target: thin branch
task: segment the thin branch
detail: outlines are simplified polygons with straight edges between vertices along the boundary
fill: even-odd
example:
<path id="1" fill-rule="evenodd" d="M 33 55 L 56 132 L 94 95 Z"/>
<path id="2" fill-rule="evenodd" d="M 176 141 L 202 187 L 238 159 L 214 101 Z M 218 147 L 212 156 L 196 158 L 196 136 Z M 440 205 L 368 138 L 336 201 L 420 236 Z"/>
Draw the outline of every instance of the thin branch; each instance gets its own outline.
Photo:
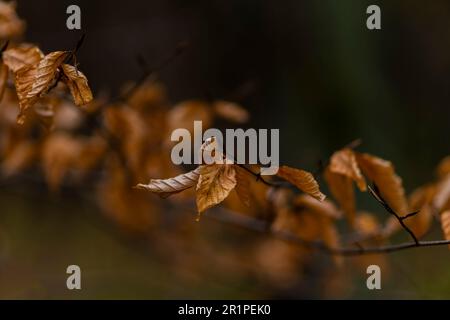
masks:
<path id="1" fill-rule="evenodd" d="M 383 198 L 379 191 L 377 186 L 374 183 L 374 188 L 368 186 L 369 191 L 374 198 L 391 214 L 396 218 L 404 230 L 409 233 L 412 238 L 417 246 L 419 245 L 419 242 L 417 238 L 410 228 L 402 221 L 408 217 L 415 215 L 418 212 L 414 212 L 403 217 L 398 215 L 387 203 Z"/>
<path id="2" fill-rule="evenodd" d="M 273 229 L 266 221 L 239 214 L 223 208 L 216 208 L 218 209 L 210 212 L 205 212 L 204 216 L 208 218 L 232 225 L 245 228 L 245 229 L 259 233 L 269 234 L 281 240 L 302 246 L 307 248 L 316 249 L 327 254 L 333 255 L 350 256 L 356 256 L 369 254 L 388 253 L 419 247 L 427 247 L 448 245 L 450 244 L 450 240 L 445 240 L 423 241 L 413 242 L 375 247 L 363 247 L 357 244 L 358 248 L 336 247 L 329 247 L 321 241 L 312 241 L 301 237 L 289 231 Z"/>

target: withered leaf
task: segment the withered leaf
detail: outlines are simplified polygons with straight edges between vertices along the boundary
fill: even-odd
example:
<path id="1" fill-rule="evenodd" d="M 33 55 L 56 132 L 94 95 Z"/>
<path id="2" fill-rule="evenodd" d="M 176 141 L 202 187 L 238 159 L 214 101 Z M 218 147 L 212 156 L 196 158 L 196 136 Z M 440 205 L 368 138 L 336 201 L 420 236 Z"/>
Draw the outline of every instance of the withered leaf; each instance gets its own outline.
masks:
<path id="1" fill-rule="evenodd" d="M 353 182 L 349 177 L 331 172 L 328 166 L 324 173 L 324 178 L 332 195 L 346 215 L 346 217 L 350 225 L 350 226 L 354 226 L 355 220 L 356 207 L 354 189 Z"/>
<path id="2" fill-rule="evenodd" d="M 48 54 L 36 64 L 25 67 L 18 70 L 15 75 L 15 84 L 17 93 L 19 100 L 20 113 L 17 121 L 21 124 L 24 122 L 25 112 L 38 101 L 39 98 L 44 95 L 47 91 L 55 82 L 59 73 L 58 68 L 70 54 L 70 52 L 64 51 L 57 51 Z"/>
<path id="3" fill-rule="evenodd" d="M 200 166 L 194 170 L 177 176 L 172 178 L 166 179 L 151 179 L 148 184 L 137 184 L 136 188 L 140 189 L 144 189 L 158 194 L 162 198 L 166 198 L 172 195 L 183 191 L 196 185 L 200 175 Z"/>
<path id="4" fill-rule="evenodd" d="M 409 206 L 409 210 L 412 212 L 420 211 L 416 214 L 406 219 L 405 223 L 411 230 L 415 234 L 417 238 L 421 238 L 427 233 L 431 226 L 432 220 L 432 212 L 431 201 L 433 197 L 436 188 L 432 185 L 427 185 L 417 189 L 410 195 L 408 200 Z"/>
<path id="5" fill-rule="evenodd" d="M 299 189 L 304 192 L 310 195 L 320 201 L 324 200 L 326 196 L 320 191 L 319 186 L 317 182 L 314 178 L 312 174 L 304 170 L 293 168 L 286 166 L 281 166 L 278 171 L 277 175 L 291 183 Z"/>
<path id="6" fill-rule="evenodd" d="M 85 75 L 75 68 L 74 66 L 66 64 L 62 64 L 61 68 L 63 72 L 63 80 L 69 88 L 72 96 L 77 106 L 81 106 L 86 104 L 92 101 L 93 97 L 92 93 L 88 85 L 88 81 Z"/>
<path id="7" fill-rule="evenodd" d="M 329 168 L 331 172 L 343 175 L 355 181 L 358 187 L 361 191 L 365 191 L 367 187 L 365 179 L 362 175 L 357 163 L 354 151 L 348 148 L 345 148 L 334 153 L 331 158 Z"/>
<path id="8" fill-rule="evenodd" d="M 364 154 L 356 153 L 357 161 L 360 168 L 363 173 L 369 180 L 373 181 L 380 191 L 380 193 L 389 206 L 400 216 L 404 215 L 408 213 L 408 207 L 404 189 L 403 187 L 401 178 L 395 173 L 394 167 L 391 162 L 369 154 L 365 153 Z"/>
<path id="9" fill-rule="evenodd" d="M 40 49 L 36 46 L 23 44 L 17 47 L 8 49 L 3 52 L 3 60 L 6 65 L 15 73 L 20 69 L 27 66 L 33 65 L 37 63 L 44 58 L 44 55 Z"/>
<path id="10" fill-rule="evenodd" d="M 196 199 L 198 212 L 200 213 L 221 202 L 226 198 L 236 185 L 236 174 L 233 165 L 229 164 L 213 164 L 211 165 L 204 165 L 199 167 L 200 171 L 200 175 L 196 189 Z"/>

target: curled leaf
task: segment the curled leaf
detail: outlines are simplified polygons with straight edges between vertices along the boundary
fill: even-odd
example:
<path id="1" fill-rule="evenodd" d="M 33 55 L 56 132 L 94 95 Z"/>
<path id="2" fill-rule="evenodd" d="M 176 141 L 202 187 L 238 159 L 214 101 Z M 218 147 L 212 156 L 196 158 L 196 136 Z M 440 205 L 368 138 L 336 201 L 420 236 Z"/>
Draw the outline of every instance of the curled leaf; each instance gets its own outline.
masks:
<path id="1" fill-rule="evenodd" d="M 354 151 L 348 148 L 345 148 L 341 150 L 336 152 L 332 156 L 330 160 L 329 170 L 334 173 L 340 174 L 345 176 L 355 181 L 358 187 L 361 191 L 365 191 L 367 187 L 366 182 L 358 166 L 355 155 Z"/>
<path id="2" fill-rule="evenodd" d="M 76 105 L 81 106 L 86 104 L 92 101 L 93 97 L 92 93 L 88 85 L 88 81 L 85 75 L 76 69 L 73 65 L 63 64 L 61 68 L 63 72 L 63 80 L 69 88 L 71 94 L 74 99 Z"/>
<path id="3" fill-rule="evenodd" d="M 358 164 L 361 170 L 366 177 L 375 183 L 376 186 L 378 187 L 383 198 L 395 212 L 401 216 L 408 213 L 408 206 L 401 178 L 395 173 L 394 167 L 391 162 L 371 155 L 366 153 L 362 154 L 356 154 Z"/>
<path id="4" fill-rule="evenodd" d="M 199 179 L 200 173 L 200 166 L 194 170 L 187 173 L 182 174 L 172 178 L 166 179 L 151 179 L 148 184 L 139 184 L 135 187 L 140 189 L 144 189 L 158 194 L 162 198 L 166 198 L 172 195 L 183 191 L 194 186 Z"/>
<path id="5" fill-rule="evenodd" d="M 283 166 L 279 168 L 277 175 L 291 183 L 299 189 L 304 192 L 310 195 L 320 201 L 324 200 L 326 196 L 320 191 L 319 186 L 317 182 L 314 178 L 312 174 L 304 170 L 293 168 L 287 166 Z"/>
<path id="6" fill-rule="evenodd" d="M 15 84 L 19 102 L 20 112 L 18 120 L 19 123 L 23 123 L 25 114 L 25 112 L 37 102 L 39 98 L 43 96 L 56 81 L 59 73 L 58 68 L 70 54 L 70 52 L 64 51 L 56 51 L 47 55 L 37 63 L 20 69 L 15 73 Z"/>
<path id="7" fill-rule="evenodd" d="M 350 226 L 354 226 L 355 221 L 356 207 L 354 189 L 353 182 L 349 177 L 331 172 L 328 166 L 324 174 L 324 178 L 332 195 L 339 205 L 342 210 L 343 210 L 350 225 Z"/>
<path id="8" fill-rule="evenodd" d="M 32 45 L 22 44 L 17 47 L 9 49 L 3 52 L 3 60 L 6 65 L 15 73 L 20 69 L 32 65 L 37 64 L 40 60 L 44 58 L 44 55 L 41 50 L 37 47 Z"/>

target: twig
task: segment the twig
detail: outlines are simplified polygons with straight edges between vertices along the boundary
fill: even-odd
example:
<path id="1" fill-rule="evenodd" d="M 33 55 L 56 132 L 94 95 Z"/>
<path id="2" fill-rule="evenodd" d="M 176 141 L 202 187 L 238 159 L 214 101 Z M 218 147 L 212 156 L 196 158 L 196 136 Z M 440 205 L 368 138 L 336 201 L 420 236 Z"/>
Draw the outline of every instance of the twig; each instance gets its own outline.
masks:
<path id="1" fill-rule="evenodd" d="M 368 186 L 369 191 L 374 198 L 391 214 L 396 218 L 404 230 L 409 233 L 412 238 L 417 246 L 419 245 L 419 242 L 417 238 L 410 228 L 404 223 L 404 220 L 409 217 L 414 216 L 418 212 L 414 212 L 402 217 L 397 214 L 387 203 L 383 198 L 379 191 L 377 186 L 374 183 L 374 188 Z"/>
<path id="2" fill-rule="evenodd" d="M 376 247 L 362 247 L 360 244 L 357 248 L 335 247 L 329 247 L 321 241 L 313 241 L 305 239 L 291 232 L 284 230 L 279 230 L 271 228 L 266 221 L 239 214 L 223 208 L 218 208 L 218 210 L 207 212 L 203 216 L 222 222 L 241 227 L 254 232 L 269 234 L 281 240 L 300 245 L 307 248 L 316 249 L 330 255 L 353 256 L 382 253 L 389 253 L 417 247 L 427 247 L 447 245 L 450 245 L 450 240 L 421 241 L 415 242 L 411 242 L 399 244 Z"/>

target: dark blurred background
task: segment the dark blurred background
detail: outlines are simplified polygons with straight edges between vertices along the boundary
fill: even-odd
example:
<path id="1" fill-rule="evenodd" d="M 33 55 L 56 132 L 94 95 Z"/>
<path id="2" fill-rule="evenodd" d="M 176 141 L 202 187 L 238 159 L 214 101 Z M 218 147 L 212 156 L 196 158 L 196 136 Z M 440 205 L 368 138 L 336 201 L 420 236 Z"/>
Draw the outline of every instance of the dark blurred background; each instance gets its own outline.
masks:
<path id="1" fill-rule="evenodd" d="M 81 32 L 66 30 L 66 7 L 77 3 L 82 9 L 82 32 L 86 32 L 86 40 L 77 57 L 94 91 L 117 92 L 123 83 L 138 78 L 141 72 L 136 57 L 141 54 L 150 66 L 156 66 L 172 52 L 179 42 L 188 41 L 190 45 L 183 54 L 159 72 L 160 80 L 167 86 L 171 102 L 194 98 L 219 98 L 238 97 L 238 101 L 252 113 L 252 119 L 248 127 L 280 129 L 282 163 L 314 170 L 317 161 L 326 159 L 333 151 L 359 137 L 364 141 L 360 149 L 393 161 L 407 191 L 434 178 L 434 169 L 439 160 L 450 153 L 449 127 L 450 43 L 450 2 L 443 0 L 430 2 L 418 1 L 312 0 L 298 1 L 216 0 L 192 1 L 170 0 L 158 1 L 130 0 L 124 1 L 18 0 L 18 13 L 27 23 L 26 40 L 37 44 L 45 51 L 73 48 Z M 450 260 L 447 248 L 421 250 L 419 255 L 409 252 L 393 254 L 389 280 L 380 292 L 369 292 L 365 287 L 366 273 L 344 270 L 345 288 L 329 294 L 310 286 L 315 280 L 306 281 L 304 287 L 291 291 L 273 288 L 262 279 L 247 279 L 238 260 L 225 265 L 216 259 L 207 266 L 181 271 L 145 251 L 127 246 L 96 218 L 87 204 L 81 204 L 75 200 L 44 198 L 4 191 L 0 232 L 16 235 L 6 254 L 14 256 L 13 264 L 0 264 L 0 297 L 7 298 L 268 298 L 282 296 L 298 298 L 308 297 L 371 298 L 450 298 Z M 81 292 L 70 292 L 65 289 L 65 265 L 78 263 L 86 273 Z M 230 239 L 242 236 L 238 230 L 205 221 L 195 227 L 200 242 L 207 241 L 209 232 L 224 227 Z M 382 14 L 382 30 L 371 31 L 366 28 L 366 7 L 371 4 L 379 4 Z M 223 249 L 211 248 L 211 255 L 233 250 L 232 240 L 224 240 Z M 206 259 L 188 245 L 186 249 L 195 258 Z M 220 265 L 222 274 L 211 272 Z M 314 271 L 304 275 L 314 280 Z M 47 205 L 34 207 L 45 200 Z M 25 199 L 17 206 L 18 199 Z"/>

